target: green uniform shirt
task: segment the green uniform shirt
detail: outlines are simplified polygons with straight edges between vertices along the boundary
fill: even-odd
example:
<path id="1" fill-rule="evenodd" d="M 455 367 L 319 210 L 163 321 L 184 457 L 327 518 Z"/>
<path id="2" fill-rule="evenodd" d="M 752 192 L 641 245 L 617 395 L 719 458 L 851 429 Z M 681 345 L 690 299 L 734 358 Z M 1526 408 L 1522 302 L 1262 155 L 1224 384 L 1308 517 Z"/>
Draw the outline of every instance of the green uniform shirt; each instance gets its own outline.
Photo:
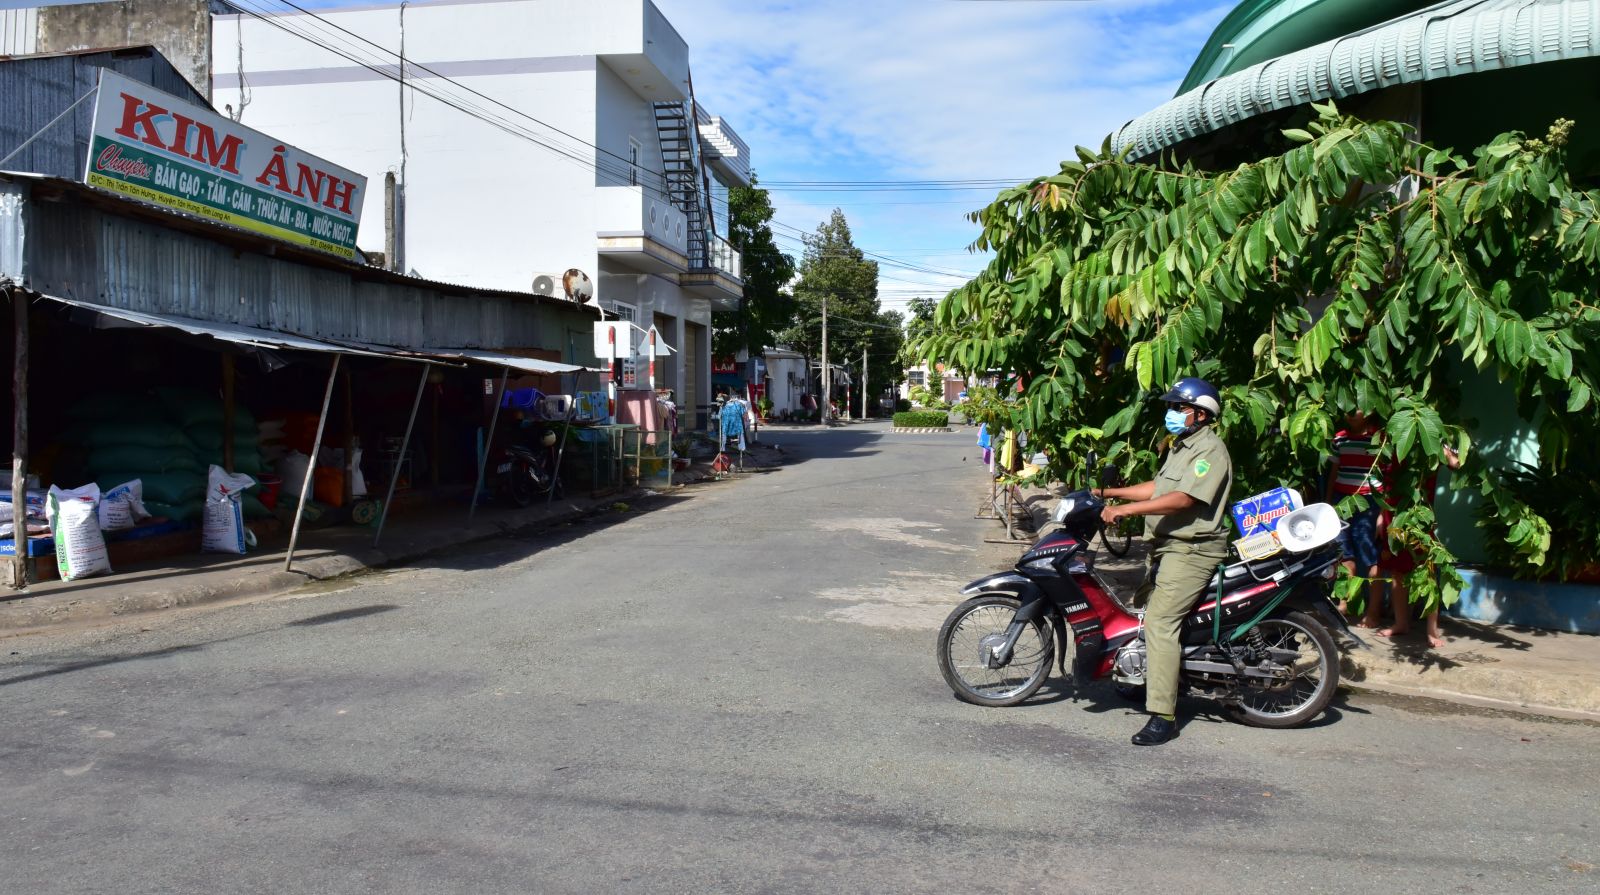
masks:
<path id="1" fill-rule="evenodd" d="M 1227 448 L 1209 425 L 1175 440 L 1155 481 L 1154 499 L 1175 491 L 1186 493 L 1198 502 L 1191 507 L 1173 515 L 1146 517 L 1146 535 L 1155 542 L 1226 543 L 1228 536 L 1228 506 L 1232 475 L 1231 461 Z"/>

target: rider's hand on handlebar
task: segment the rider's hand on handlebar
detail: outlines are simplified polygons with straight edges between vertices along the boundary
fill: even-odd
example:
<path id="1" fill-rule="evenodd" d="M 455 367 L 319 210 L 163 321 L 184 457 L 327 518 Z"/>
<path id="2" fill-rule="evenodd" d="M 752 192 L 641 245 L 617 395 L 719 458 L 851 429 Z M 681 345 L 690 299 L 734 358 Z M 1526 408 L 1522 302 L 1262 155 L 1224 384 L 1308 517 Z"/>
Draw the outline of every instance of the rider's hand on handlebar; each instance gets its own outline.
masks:
<path id="1" fill-rule="evenodd" d="M 1121 505 L 1115 506 L 1108 505 L 1102 510 L 1101 517 L 1102 521 L 1107 525 L 1114 525 L 1119 519 L 1129 515 L 1125 507 Z"/>

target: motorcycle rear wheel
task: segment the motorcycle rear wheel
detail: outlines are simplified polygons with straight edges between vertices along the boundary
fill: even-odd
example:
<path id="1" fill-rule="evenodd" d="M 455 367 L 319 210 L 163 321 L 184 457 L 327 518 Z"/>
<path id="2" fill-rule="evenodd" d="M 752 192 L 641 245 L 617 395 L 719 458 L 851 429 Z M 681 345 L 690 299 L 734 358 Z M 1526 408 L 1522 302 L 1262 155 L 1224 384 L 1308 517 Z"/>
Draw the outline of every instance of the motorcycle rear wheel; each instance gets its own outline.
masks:
<path id="1" fill-rule="evenodd" d="M 1049 674 L 1054 654 L 1054 633 L 1046 623 L 1036 620 L 1026 625 L 1013 649 L 1010 662 L 999 668 L 988 668 L 983 659 L 986 644 L 1004 636 L 1021 604 L 1019 600 L 1008 595 L 983 594 L 962 603 L 951 612 L 939 630 L 936 652 L 941 674 L 957 697 L 971 704 L 992 707 L 1014 706 L 1023 702 L 1035 694 Z"/>
<path id="2" fill-rule="evenodd" d="M 1336 692 L 1339 675 L 1339 655 L 1335 641 L 1320 621 L 1301 611 L 1291 612 L 1263 620 L 1257 627 L 1273 658 L 1281 664 L 1287 659 L 1293 674 L 1285 681 L 1269 685 L 1254 683 L 1260 679 L 1247 678 L 1241 688 L 1240 702 L 1231 709 L 1236 719 L 1251 726 L 1279 729 L 1293 728 L 1311 721 L 1322 713 Z"/>

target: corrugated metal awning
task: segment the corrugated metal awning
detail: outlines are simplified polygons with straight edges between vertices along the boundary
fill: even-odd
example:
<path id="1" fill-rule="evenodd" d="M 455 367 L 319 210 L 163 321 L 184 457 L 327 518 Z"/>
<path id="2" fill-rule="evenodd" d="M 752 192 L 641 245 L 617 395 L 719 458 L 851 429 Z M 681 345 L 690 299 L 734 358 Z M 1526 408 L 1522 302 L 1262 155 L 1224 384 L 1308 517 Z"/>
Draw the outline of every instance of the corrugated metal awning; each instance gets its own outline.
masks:
<path id="1" fill-rule="evenodd" d="M 351 342 L 350 344 L 359 348 L 381 353 L 391 352 L 414 359 L 427 359 L 455 363 L 477 363 L 494 366 L 499 366 L 535 374 L 560 374 L 580 372 L 606 372 L 606 368 L 595 368 L 531 358 L 490 349 L 472 348 L 397 348 L 362 342 Z"/>
<path id="2" fill-rule="evenodd" d="M 1290 54 L 1275 58 L 1200 86 L 1125 124 L 1112 138 L 1111 145 L 1137 159 L 1149 157 L 1184 142 L 1265 113 L 1329 99 L 1339 99 L 1389 87 L 1534 64 L 1600 56 L 1600 0 L 1453 0 Z"/>
<path id="3" fill-rule="evenodd" d="M 98 314 L 118 322 L 114 325 L 169 328 L 193 335 L 213 338 L 234 344 L 263 349 L 304 351 L 367 356 L 428 363 L 430 358 L 376 348 L 356 347 L 314 339 L 298 335 L 243 325 L 201 320 L 177 315 L 147 313 L 112 307 L 51 295 L 40 296 L 73 308 Z"/>
<path id="4" fill-rule="evenodd" d="M 604 368 L 593 368 L 520 356 L 487 349 L 467 348 L 419 348 L 416 353 L 447 360 L 471 362 L 505 367 L 529 373 L 544 374 L 555 374 L 585 372 L 605 372 Z"/>

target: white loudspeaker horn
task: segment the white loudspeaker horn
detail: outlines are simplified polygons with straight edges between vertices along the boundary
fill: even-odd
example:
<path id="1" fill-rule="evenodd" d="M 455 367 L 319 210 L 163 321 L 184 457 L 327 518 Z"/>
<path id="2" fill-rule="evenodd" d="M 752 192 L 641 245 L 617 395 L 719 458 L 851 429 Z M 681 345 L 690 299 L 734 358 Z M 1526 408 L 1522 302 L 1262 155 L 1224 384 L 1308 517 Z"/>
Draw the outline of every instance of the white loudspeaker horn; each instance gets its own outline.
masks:
<path id="1" fill-rule="evenodd" d="M 1333 541 L 1339 536 L 1341 525 L 1336 509 L 1326 503 L 1315 503 L 1291 512 L 1280 519 L 1276 526 L 1276 536 L 1284 548 L 1292 552 L 1303 552 L 1315 549 Z"/>

